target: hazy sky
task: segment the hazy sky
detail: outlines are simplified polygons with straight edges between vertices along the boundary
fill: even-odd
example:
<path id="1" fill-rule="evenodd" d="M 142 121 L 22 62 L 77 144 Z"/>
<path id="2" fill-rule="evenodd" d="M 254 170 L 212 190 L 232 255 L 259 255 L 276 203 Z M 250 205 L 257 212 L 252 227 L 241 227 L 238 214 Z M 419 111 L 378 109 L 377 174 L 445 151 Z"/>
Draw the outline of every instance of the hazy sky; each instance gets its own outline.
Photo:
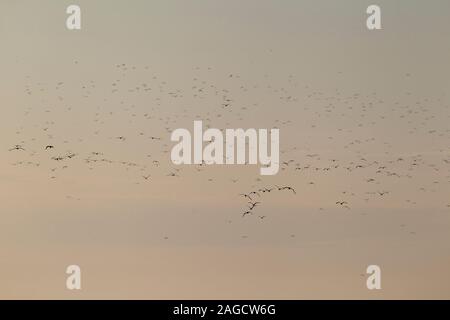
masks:
<path id="1" fill-rule="evenodd" d="M 450 298 L 450 199 L 450 77 L 450 3 L 446 1 L 375 1 L 382 8 L 382 30 L 370 31 L 366 29 L 366 9 L 373 1 L 216 0 L 190 1 L 40 1 L 0 0 L 0 102 L 2 107 L 0 149 L 0 298 L 289 298 Z M 192 129 L 194 119 L 214 128 L 280 128 L 281 171 L 275 176 L 259 176 L 259 166 L 174 166 L 170 160 L 170 133 L 177 128 Z M 253 197 L 260 203 L 249 216 L 241 217 L 249 203 L 239 194 L 276 186 L 295 187 L 296 193 L 276 190 Z M 83 289 L 79 292 L 67 291 L 65 268 L 71 264 L 81 265 Z M 366 287 L 366 267 L 372 263 L 382 267 L 382 291 L 369 291 Z M 82 30 L 66 30 L 66 6 L 77 3 L 82 9 Z M 18 144 L 26 150 L 8 151 Z"/>

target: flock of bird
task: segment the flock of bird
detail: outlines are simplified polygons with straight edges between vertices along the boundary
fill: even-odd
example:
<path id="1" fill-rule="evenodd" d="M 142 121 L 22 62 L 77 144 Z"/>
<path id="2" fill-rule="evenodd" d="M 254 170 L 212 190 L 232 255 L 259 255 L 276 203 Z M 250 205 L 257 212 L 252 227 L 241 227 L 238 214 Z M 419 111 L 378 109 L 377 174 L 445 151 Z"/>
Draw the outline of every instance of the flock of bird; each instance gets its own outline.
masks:
<path id="1" fill-rule="evenodd" d="M 256 191 L 252 191 L 248 193 L 242 193 L 239 195 L 249 200 L 248 202 L 249 206 L 247 206 L 247 210 L 242 213 L 242 217 L 253 214 L 254 212 L 255 207 L 261 204 L 261 202 L 259 201 L 254 201 L 255 198 L 260 199 L 262 194 L 263 196 L 265 193 L 269 193 L 275 190 L 278 191 L 284 191 L 282 190 L 291 191 L 295 196 L 296 192 L 295 189 L 290 186 L 283 186 L 281 187 L 277 186 L 273 186 L 275 187 L 267 187 L 261 188 Z M 266 216 L 264 215 L 258 215 L 258 218 L 262 220 L 266 218 Z"/>
<path id="2" fill-rule="evenodd" d="M 278 183 L 268 187 L 265 178 L 252 173 L 227 177 L 232 189 L 251 187 L 253 191 L 239 194 L 248 202 L 245 210 L 236 214 L 242 217 L 251 216 L 261 207 L 266 194 L 276 194 L 285 197 L 288 192 L 300 208 L 306 194 L 327 192 L 334 195 L 317 204 L 319 211 L 331 206 L 351 210 L 355 204 L 360 208 L 378 199 L 388 199 L 392 202 L 402 201 L 403 205 L 413 206 L 418 203 L 420 194 L 428 193 L 438 208 L 450 208 L 450 199 L 441 195 L 450 191 L 450 152 L 449 105 L 441 98 L 416 98 L 409 92 L 388 101 L 376 92 L 346 93 L 338 89 L 330 92 L 313 89 L 292 75 L 277 83 L 271 83 L 269 75 L 250 80 L 236 73 L 215 74 L 212 67 L 204 68 L 196 67 L 187 85 L 181 81 L 173 84 L 147 66 L 140 67 L 121 63 L 114 66 L 116 78 L 111 81 L 86 80 L 78 85 L 61 80 L 45 83 L 27 77 L 24 92 L 31 100 L 23 112 L 27 125 L 17 124 L 16 137 L 8 151 L 17 155 L 13 166 L 28 166 L 41 167 L 45 163 L 51 179 L 57 180 L 73 161 L 81 161 L 91 170 L 108 165 L 119 166 L 133 172 L 136 185 L 162 179 L 180 179 L 190 172 L 186 166 L 175 166 L 170 163 L 170 133 L 177 128 L 191 126 L 194 120 L 202 119 L 206 127 L 232 128 L 241 127 L 276 127 L 281 129 L 282 134 Z M 415 141 L 420 148 L 416 152 L 396 151 L 404 143 L 396 139 L 395 132 L 406 141 Z M 217 184 L 225 183 L 220 176 L 197 177 Z M 208 171 L 210 166 L 203 164 L 192 166 L 196 173 Z M 71 126 L 81 114 L 83 119 L 77 130 Z M 265 213 L 256 216 L 262 221 L 268 217 Z M 78 113 L 76 105 L 85 106 Z"/>

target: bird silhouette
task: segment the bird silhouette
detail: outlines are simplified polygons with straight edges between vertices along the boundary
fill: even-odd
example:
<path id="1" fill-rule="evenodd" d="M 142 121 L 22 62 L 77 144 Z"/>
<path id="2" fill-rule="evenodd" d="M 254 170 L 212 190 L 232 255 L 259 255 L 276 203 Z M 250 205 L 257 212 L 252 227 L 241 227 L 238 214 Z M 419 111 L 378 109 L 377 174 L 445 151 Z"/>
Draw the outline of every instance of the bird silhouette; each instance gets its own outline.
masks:
<path id="1" fill-rule="evenodd" d="M 11 151 L 20 150 L 25 151 L 25 149 L 20 145 L 16 145 L 12 148 L 8 150 Z"/>

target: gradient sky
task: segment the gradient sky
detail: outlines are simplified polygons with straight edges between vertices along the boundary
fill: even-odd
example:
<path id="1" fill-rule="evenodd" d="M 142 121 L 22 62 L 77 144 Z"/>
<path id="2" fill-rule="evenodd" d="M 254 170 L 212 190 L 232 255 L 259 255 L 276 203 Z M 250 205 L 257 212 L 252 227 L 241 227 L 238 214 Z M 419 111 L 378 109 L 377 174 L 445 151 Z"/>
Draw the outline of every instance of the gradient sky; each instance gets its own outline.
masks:
<path id="1" fill-rule="evenodd" d="M 0 100 L 1 104 L 0 173 L 0 298 L 160 298 L 285 298 L 289 299 L 312 298 L 450 298 L 450 199 L 450 96 L 450 26 L 448 1 L 376 1 L 382 8 L 382 31 L 367 31 L 365 9 L 374 1 L 296 1 L 292 0 L 214 1 L 75 1 L 82 9 L 82 31 L 70 31 L 65 28 L 66 7 L 75 2 L 0 0 Z M 280 128 L 280 161 L 294 160 L 275 176 L 259 176 L 259 166 L 173 166 L 170 161 L 170 131 L 179 128 L 192 129 L 194 119 L 216 128 Z M 248 203 L 238 194 L 273 185 L 292 185 L 298 194 L 280 191 L 262 196 L 253 216 L 240 217 Z M 65 268 L 72 263 L 82 266 L 82 290 L 76 293 L 65 289 Z M 372 263 L 382 267 L 382 291 L 367 291 L 365 269 Z M 50 158 L 72 153 L 76 157 L 59 162 Z M 349 209 L 336 205 L 336 201 L 348 201 Z M 26 151 L 8 151 L 19 143 Z M 224 99 L 232 100 L 230 107 L 223 108 Z M 166 176 L 178 168 L 178 177 Z M 44 150 L 46 145 L 55 145 L 55 150 Z M 141 176 L 151 174 L 149 182 Z"/>

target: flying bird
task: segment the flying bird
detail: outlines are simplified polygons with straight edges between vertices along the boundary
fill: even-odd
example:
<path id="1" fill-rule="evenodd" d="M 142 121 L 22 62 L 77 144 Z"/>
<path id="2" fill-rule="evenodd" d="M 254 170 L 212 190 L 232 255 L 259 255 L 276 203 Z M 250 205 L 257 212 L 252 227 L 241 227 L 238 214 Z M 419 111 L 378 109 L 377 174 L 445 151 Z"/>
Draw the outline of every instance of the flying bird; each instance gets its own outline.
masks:
<path id="1" fill-rule="evenodd" d="M 278 190 L 280 191 L 285 190 L 289 190 L 293 192 L 295 195 L 296 193 L 295 189 L 289 186 L 279 187 L 277 185 Z"/>
<path id="2" fill-rule="evenodd" d="M 9 151 L 20 150 L 25 151 L 25 149 L 20 145 L 15 145 L 13 148 L 9 149 Z"/>
<path id="3" fill-rule="evenodd" d="M 253 200 L 250 195 L 251 194 L 239 194 L 242 196 L 249 199 L 250 201 L 254 201 Z"/>

